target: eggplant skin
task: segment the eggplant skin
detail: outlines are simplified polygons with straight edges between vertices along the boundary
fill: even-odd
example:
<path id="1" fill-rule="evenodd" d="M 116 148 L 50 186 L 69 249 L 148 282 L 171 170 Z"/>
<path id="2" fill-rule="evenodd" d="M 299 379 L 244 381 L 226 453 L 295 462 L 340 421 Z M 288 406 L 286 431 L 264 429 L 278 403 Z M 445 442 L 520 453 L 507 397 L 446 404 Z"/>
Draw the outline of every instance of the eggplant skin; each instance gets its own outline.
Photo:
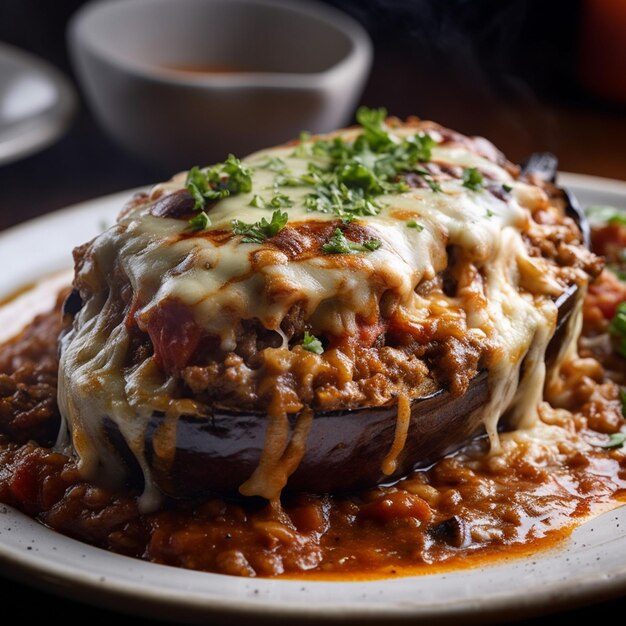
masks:
<path id="1" fill-rule="evenodd" d="M 420 465 L 427 465 L 457 448 L 480 431 L 483 415 L 481 410 L 488 398 L 487 372 L 481 372 L 473 381 L 467 394 L 454 398 L 448 391 L 440 390 L 430 396 L 413 400 L 411 407 L 410 435 L 398 459 L 398 467 L 393 476 L 385 476 L 381 470 L 382 463 L 394 441 L 397 413 L 397 404 L 339 412 L 318 413 L 314 417 L 304 457 L 287 484 L 287 491 L 329 492 L 340 493 L 366 488 L 405 475 L 415 466 L 415 459 L 420 459 Z M 211 493 L 235 496 L 240 485 L 248 479 L 258 465 L 264 443 L 266 416 L 262 414 L 249 414 L 217 410 L 210 419 L 184 415 L 178 420 L 176 456 L 171 467 L 161 468 L 153 453 L 152 438 L 164 416 L 155 414 L 146 435 L 146 457 L 152 468 L 153 478 L 164 493 L 174 497 L 188 497 Z"/>

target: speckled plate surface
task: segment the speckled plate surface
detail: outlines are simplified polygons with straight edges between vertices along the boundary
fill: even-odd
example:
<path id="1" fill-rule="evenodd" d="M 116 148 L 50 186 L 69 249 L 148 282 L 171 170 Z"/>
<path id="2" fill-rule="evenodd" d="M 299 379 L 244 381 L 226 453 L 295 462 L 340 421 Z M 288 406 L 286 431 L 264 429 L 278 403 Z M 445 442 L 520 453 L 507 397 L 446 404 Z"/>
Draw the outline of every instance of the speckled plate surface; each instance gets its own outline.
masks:
<path id="1" fill-rule="evenodd" d="M 583 524 L 559 548 L 528 557 L 504 559 L 492 565 L 459 571 L 366 582 L 328 582 L 274 579 L 248 579 L 189 571 L 152 564 L 106 552 L 57 534 L 8 507 L 0 507 L 0 569 L 3 574 L 50 591 L 103 606 L 176 621 L 202 622 L 227 619 L 229 623 L 273 624 L 295 620 L 300 624 L 320 622 L 389 623 L 486 623 L 507 618 L 517 618 L 572 607 L 626 593 L 626 507 L 615 509 Z M 130 191 L 81 204 L 0 233 L 0 264 L 12 270 L 0 275 L 0 299 L 31 280 L 71 265 L 70 249 L 101 231 L 105 223 L 111 224 Z M 626 208 L 626 183 L 564 173 L 559 180 L 579 197 L 582 206 L 605 204 Z"/>

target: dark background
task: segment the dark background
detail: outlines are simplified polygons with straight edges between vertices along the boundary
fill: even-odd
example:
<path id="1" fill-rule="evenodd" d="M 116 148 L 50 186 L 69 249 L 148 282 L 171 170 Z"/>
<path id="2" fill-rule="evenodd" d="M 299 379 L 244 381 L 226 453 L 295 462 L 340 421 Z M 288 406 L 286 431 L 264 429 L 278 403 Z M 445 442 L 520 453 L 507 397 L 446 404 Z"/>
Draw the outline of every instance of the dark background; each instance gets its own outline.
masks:
<path id="1" fill-rule="evenodd" d="M 532 151 L 549 150 L 560 156 L 562 170 L 626 179 L 626 61 L 622 66 L 622 77 L 611 74 L 604 61 L 610 53 L 610 37 L 598 31 L 589 12 L 594 3 L 609 5 L 623 0 L 351 0 L 327 0 L 362 22 L 375 43 L 375 62 L 362 102 L 370 106 L 386 106 L 391 113 L 401 117 L 413 114 L 432 119 L 466 133 L 484 135 L 496 143 L 512 160 L 519 161 Z M 0 168 L 0 229 L 74 202 L 167 178 L 171 173 L 127 154 L 100 130 L 81 100 L 77 116 L 65 137 L 39 154 Z M 66 52 L 64 31 L 68 18 L 83 2 L 79 0 L 0 0 L 0 40 L 36 53 L 57 66 L 74 79 Z M 120 617 L 111 613 L 63 601 L 38 593 L 24 603 L 22 586 L 3 581 L 4 613 L 19 609 L 22 620 L 72 613 L 94 624 L 108 624 Z M 605 620 L 615 611 L 618 615 L 622 602 L 614 602 L 560 616 L 588 620 Z M 552 623 L 545 619 L 533 623 Z"/>

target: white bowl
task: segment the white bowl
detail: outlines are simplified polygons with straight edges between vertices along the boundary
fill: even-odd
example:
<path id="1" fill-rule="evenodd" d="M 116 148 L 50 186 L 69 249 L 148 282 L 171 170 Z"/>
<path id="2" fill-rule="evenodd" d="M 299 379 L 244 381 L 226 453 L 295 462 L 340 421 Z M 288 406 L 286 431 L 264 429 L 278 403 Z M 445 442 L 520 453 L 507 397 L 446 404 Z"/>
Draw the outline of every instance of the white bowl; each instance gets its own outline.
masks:
<path id="1" fill-rule="evenodd" d="M 280 0 L 101 0 L 87 4 L 71 20 L 68 31 L 70 51 L 82 86 L 97 118 L 112 135 L 130 149 L 172 167 L 187 167 L 224 158 L 229 151 L 239 155 L 296 137 L 302 129 L 320 133 L 342 126 L 349 120 L 371 66 L 372 48 L 367 34 L 352 18 L 327 6 L 311 2 Z M 247 70 L 228 73 L 208 73 L 180 71 L 171 68 L 202 65 L 238 67 Z"/>

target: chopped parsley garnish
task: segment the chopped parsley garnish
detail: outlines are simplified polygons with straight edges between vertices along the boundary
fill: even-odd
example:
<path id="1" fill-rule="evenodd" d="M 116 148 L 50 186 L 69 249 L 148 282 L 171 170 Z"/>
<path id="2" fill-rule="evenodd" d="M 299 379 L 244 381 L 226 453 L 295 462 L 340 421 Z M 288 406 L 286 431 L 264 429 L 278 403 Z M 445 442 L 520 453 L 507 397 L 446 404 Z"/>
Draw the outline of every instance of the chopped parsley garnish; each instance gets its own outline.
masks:
<path id="1" fill-rule="evenodd" d="M 354 141 L 347 141 L 342 137 L 312 140 L 310 134 L 303 133 L 291 157 L 310 159 L 305 174 L 294 174 L 281 157 L 269 155 L 251 168 L 275 172 L 272 198 L 254 193 L 249 205 L 259 208 L 279 209 L 292 207 L 294 202 L 280 189 L 286 187 L 304 187 L 310 189 L 302 201 L 307 210 L 336 215 L 346 224 L 358 217 L 378 215 L 385 205 L 380 196 L 407 192 L 409 187 L 402 177 L 412 172 L 424 173 L 427 186 L 434 192 L 442 192 L 441 187 L 420 164 L 430 159 L 436 142 L 429 134 L 420 131 L 406 137 L 397 136 L 386 122 L 387 110 L 362 107 L 357 111 L 357 119 L 363 130 Z M 187 175 L 186 187 L 195 200 L 195 211 L 205 211 L 207 204 L 233 195 L 252 191 L 251 169 L 231 154 L 226 161 L 204 169 L 193 167 Z M 237 220 L 232 221 L 234 233 L 243 235 L 243 242 L 261 242 L 277 233 L 284 225 L 274 218 L 270 222 L 263 220 L 254 224 L 246 224 Z M 357 245 L 334 240 L 325 245 L 341 249 L 342 254 L 376 249 L 381 244 L 376 239 Z M 190 226 L 199 230 L 205 227 L 206 218 L 196 216 Z"/>
<path id="2" fill-rule="evenodd" d="M 357 122 L 363 127 L 364 131 L 363 136 L 373 151 L 379 151 L 387 147 L 394 142 L 384 125 L 385 120 L 387 116 L 387 112 L 385 108 L 371 109 L 364 107 L 360 107 L 357 111 L 356 116 Z"/>
<path id="3" fill-rule="evenodd" d="M 626 211 L 610 206 L 592 206 L 585 209 L 586 215 L 592 220 L 609 224 L 616 224 L 626 226 Z"/>
<path id="4" fill-rule="evenodd" d="M 484 180 L 482 175 L 477 168 L 469 168 L 464 170 L 463 177 L 463 186 L 473 191 L 478 191 L 482 189 Z"/>
<path id="5" fill-rule="evenodd" d="M 488 208 L 486 211 L 486 217 L 489 218 L 493 217 L 495 214 L 492 210 Z"/>
<path id="6" fill-rule="evenodd" d="M 264 162 L 256 165 L 257 168 L 272 171 L 277 173 L 284 174 L 288 172 L 289 170 L 286 163 L 282 158 L 274 156 L 268 156 Z"/>
<path id="7" fill-rule="evenodd" d="M 360 252 L 366 252 L 373 251 L 381 247 L 382 243 L 379 239 L 371 239 L 360 244 L 351 241 L 347 239 L 341 229 L 337 228 L 334 234 L 328 242 L 322 245 L 322 251 L 327 254 L 354 254 Z"/>
<path id="8" fill-rule="evenodd" d="M 292 156 L 299 158 L 313 158 L 314 162 L 309 163 L 307 172 L 296 179 L 301 185 L 311 187 L 311 191 L 305 198 L 304 203 L 308 210 L 335 214 L 343 219 L 378 214 L 383 207 L 376 197 L 390 193 L 399 193 L 409 190 L 408 186 L 402 179 L 403 174 L 422 169 L 419 164 L 430 159 L 432 147 L 436 145 L 435 140 L 426 133 L 420 132 L 405 138 L 396 137 L 385 124 L 387 113 L 385 109 L 369 109 L 362 106 L 357 112 L 357 120 L 363 128 L 363 133 L 352 142 L 346 142 L 343 138 L 321 139 L 310 142 L 310 135 L 303 134 Z M 276 179 L 275 185 L 295 185 L 294 177 L 284 176 Z M 441 191 L 440 186 L 432 180 L 428 183 L 433 191 Z"/>
<path id="9" fill-rule="evenodd" d="M 300 158 L 306 158 L 309 154 L 309 147 L 308 143 L 311 137 L 310 133 L 306 131 L 301 131 L 299 138 L 299 143 L 292 154 L 292 156 Z"/>
<path id="10" fill-rule="evenodd" d="M 237 235 L 243 235 L 242 243 L 262 243 L 266 240 L 274 236 L 285 227 L 288 221 L 288 213 L 277 210 L 273 212 L 270 222 L 264 217 L 258 222 L 251 224 L 246 223 L 236 219 L 232 221 L 233 229 L 233 233 Z"/>
<path id="11" fill-rule="evenodd" d="M 426 183 L 432 191 L 437 193 L 442 191 L 441 185 L 437 182 L 433 180 L 430 178 L 425 178 Z"/>
<path id="12" fill-rule="evenodd" d="M 189 226 L 191 230 L 196 231 L 206 230 L 211 224 L 211 220 L 205 211 L 201 211 L 189 220 Z"/>
<path id="13" fill-rule="evenodd" d="M 324 213 L 334 213 L 345 219 L 349 217 L 375 215 L 379 213 L 382 207 L 373 197 L 359 188 L 353 189 L 344 184 L 338 184 L 332 183 L 315 185 L 315 190 L 306 196 L 304 200 L 305 206 L 311 211 L 316 211 Z"/>
<path id="14" fill-rule="evenodd" d="M 305 331 L 302 345 L 303 349 L 308 351 L 319 355 L 323 353 L 324 351 L 321 341 L 316 337 L 307 331 Z"/>
<path id="15" fill-rule="evenodd" d="M 504 183 L 503 185 L 502 183 L 502 188 L 505 192 L 509 193 L 511 192 L 513 188 L 511 185 Z"/>
<path id="16" fill-rule="evenodd" d="M 626 302 L 623 302 L 618 305 L 615 316 L 613 318 L 609 326 L 609 331 L 618 342 L 617 352 L 626 359 Z"/>
<path id="17" fill-rule="evenodd" d="M 621 387 L 619 391 L 619 399 L 620 397 L 622 415 L 625 419 L 626 417 L 626 388 L 622 387 Z"/>
<path id="18" fill-rule="evenodd" d="M 609 440 L 604 444 L 599 447 L 607 449 L 611 449 L 622 448 L 626 439 L 626 433 L 622 432 L 617 432 L 619 433 L 614 433 L 609 436 Z"/>
<path id="19" fill-rule="evenodd" d="M 258 208 L 272 209 L 283 208 L 288 208 L 293 206 L 293 201 L 285 194 L 275 194 L 269 201 L 256 194 L 252 199 L 248 205 Z"/>
<path id="20" fill-rule="evenodd" d="M 252 188 L 251 170 L 240 162 L 234 155 L 230 154 L 225 162 L 203 169 L 194 166 L 188 173 L 186 181 L 186 187 L 195 200 L 195 210 L 203 210 L 207 202 L 222 199 L 235 194 L 249 192 Z"/>
<path id="21" fill-rule="evenodd" d="M 424 227 L 423 225 L 419 223 L 414 220 L 408 220 L 406 224 L 407 227 L 415 229 L 419 232 L 423 231 Z"/>

